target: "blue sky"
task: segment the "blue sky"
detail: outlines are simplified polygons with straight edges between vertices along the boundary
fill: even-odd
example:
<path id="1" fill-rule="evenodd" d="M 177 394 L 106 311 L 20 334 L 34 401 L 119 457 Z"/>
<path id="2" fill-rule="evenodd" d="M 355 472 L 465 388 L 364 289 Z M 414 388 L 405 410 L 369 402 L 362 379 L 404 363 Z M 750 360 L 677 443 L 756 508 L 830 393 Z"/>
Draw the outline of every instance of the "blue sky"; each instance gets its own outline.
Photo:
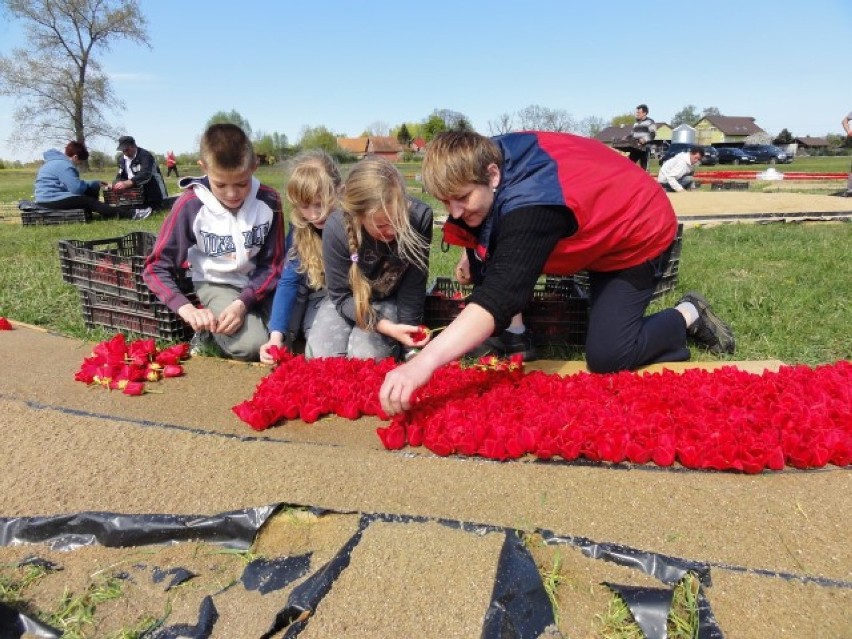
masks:
<path id="1" fill-rule="evenodd" d="M 121 42 L 100 57 L 127 109 L 111 118 L 142 146 L 159 153 L 193 151 L 206 122 L 216 112 L 237 109 L 256 131 L 281 132 L 295 143 L 304 127 L 324 126 L 338 134 L 355 136 L 377 121 L 391 126 L 424 120 L 437 108 L 465 113 L 478 131 L 489 134 L 488 122 L 533 104 L 568 111 L 577 121 L 592 115 L 606 119 L 632 111 L 638 102 L 648 103 L 652 118 L 665 122 L 686 105 L 717 107 L 723 115 L 756 117 L 757 124 L 774 135 L 786 126 L 795 136 L 841 133 L 840 121 L 852 108 L 852 74 L 848 51 L 852 40 L 852 3 L 848 0 L 755 0 L 710 3 L 537 0 L 432 0 L 418 3 L 383 0 L 262 1 L 188 0 L 142 0 L 152 49 Z M 13 127 L 11 98 L 0 98 L 0 159 L 36 159 L 50 143 L 31 148 L 12 148 L 7 141 Z M 0 19 L 0 54 L 22 44 L 21 24 Z M 89 146 L 112 154 L 115 142 L 96 138 Z"/>

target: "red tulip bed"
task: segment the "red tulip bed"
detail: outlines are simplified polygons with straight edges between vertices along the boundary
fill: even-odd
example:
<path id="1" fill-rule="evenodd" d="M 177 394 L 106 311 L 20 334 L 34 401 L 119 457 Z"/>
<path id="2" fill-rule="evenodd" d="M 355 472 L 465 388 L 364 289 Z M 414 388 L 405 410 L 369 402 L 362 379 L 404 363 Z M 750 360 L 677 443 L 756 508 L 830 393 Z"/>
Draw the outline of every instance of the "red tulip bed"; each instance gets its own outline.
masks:
<path id="1" fill-rule="evenodd" d="M 414 396 L 412 408 L 376 430 L 386 449 L 423 446 L 438 455 L 462 455 L 504 460 L 528 456 L 600 462 L 669 465 L 677 463 L 686 468 L 753 473 L 790 466 L 802 469 L 852 464 L 852 363 L 845 361 L 819 366 L 783 366 L 778 372 L 748 373 L 729 366 L 713 371 L 693 369 L 682 372 L 559 375 L 524 371 L 522 363 L 491 358 L 469 367 L 454 363 L 441 368 Z M 283 420 L 299 419 L 309 423 L 331 414 L 354 420 L 364 414 L 386 420 L 377 397 L 385 374 L 396 365 L 391 359 L 378 362 L 337 358 L 307 360 L 279 348 L 276 368 L 259 383 L 253 397 L 232 409 L 251 428 L 261 431 Z"/>

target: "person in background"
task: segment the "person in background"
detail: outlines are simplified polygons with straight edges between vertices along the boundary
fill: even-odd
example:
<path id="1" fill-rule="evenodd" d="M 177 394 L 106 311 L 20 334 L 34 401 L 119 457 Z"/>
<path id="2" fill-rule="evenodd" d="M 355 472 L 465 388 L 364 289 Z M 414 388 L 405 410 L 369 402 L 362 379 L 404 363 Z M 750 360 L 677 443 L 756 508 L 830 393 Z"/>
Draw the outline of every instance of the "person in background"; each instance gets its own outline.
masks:
<path id="1" fill-rule="evenodd" d="M 167 176 L 165 177 L 170 177 L 173 171 L 176 178 L 180 178 L 177 166 L 176 158 L 174 152 L 171 150 L 167 152 L 166 158 Z"/>
<path id="2" fill-rule="evenodd" d="M 122 152 L 118 162 L 118 173 L 112 187 L 116 191 L 120 191 L 135 187 L 142 187 L 144 208 L 137 211 L 147 211 L 147 215 L 138 215 L 133 219 L 143 219 L 149 215 L 153 209 L 159 208 L 163 200 L 167 197 L 167 193 L 163 177 L 153 155 L 145 149 L 137 146 L 135 140 L 132 136 L 121 136 L 118 141 L 118 150 Z"/>
<path id="3" fill-rule="evenodd" d="M 704 156 L 704 149 L 699 146 L 692 146 L 687 150 L 673 156 L 662 164 L 656 180 L 667 192 L 681 192 L 697 188 L 697 184 L 694 179 L 695 168 Z"/>
<path id="4" fill-rule="evenodd" d="M 848 139 L 852 139 L 852 111 L 850 111 L 843 119 L 841 123 Z M 847 190 L 845 194 L 846 197 L 852 197 L 852 169 L 851 167 L 847 182 Z"/>
<path id="5" fill-rule="evenodd" d="M 164 222 L 151 253 L 146 261 L 143 277 L 150 290 L 198 334 L 209 334 L 225 355 L 238 360 L 258 361 L 260 348 L 268 339 L 266 324 L 275 287 L 280 275 L 284 254 L 283 219 L 279 194 L 272 188 L 261 184 L 253 175 L 258 165 L 251 142 L 241 128 L 232 124 L 214 124 L 203 133 L 200 148 L 200 164 L 206 173 L 203 178 L 185 177 L 179 184 L 184 190 Z M 185 263 L 189 264 L 193 284 L 201 305 L 196 307 L 178 286 L 176 275 Z"/>
<path id="6" fill-rule="evenodd" d="M 634 369 L 651 363 L 689 360 L 688 337 L 715 353 L 733 353 L 735 344 L 731 328 L 716 316 L 703 296 L 693 292 L 685 294 L 675 307 L 645 316 L 676 239 L 677 218 L 667 195 L 646 172 L 598 141 L 570 134 L 531 131 L 488 138 L 473 132 L 444 132 L 435 137 L 427 148 L 422 167 L 423 182 L 427 190 L 444 204 L 450 216 L 444 226 L 444 241 L 466 246 L 470 263 L 479 262 L 483 271 L 481 284 L 476 285 L 461 313 L 413 358 L 387 373 L 378 397 L 388 416 L 409 409 L 413 392 L 425 384 L 439 367 L 451 362 L 505 328 L 530 300 L 540 274 L 568 275 L 587 269 L 590 289 L 585 362 L 592 373 L 608 373 Z"/>
<path id="7" fill-rule="evenodd" d="M 411 357 L 429 338 L 421 339 L 419 335 L 423 317 L 429 262 L 433 215 L 428 205 L 407 195 L 402 175 L 388 160 L 378 157 L 367 157 L 354 165 L 345 182 L 340 209 L 330 215 L 323 231 L 323 259 L 328 296 L 319 309 L 308 338 L 305 355 L 310 358 L 342 356 L 377 360 L 392 356 Z"/>
<path id="8" fill-rule="evenodd" d="M 268 327 L 270 332 L 269 340 L 260 348 L 260 361 L 267 364 L 275 363 L 268 350 L 272 346 L 281 346 L 286 343 L 291 348 L 300 331 L 307 339 L 319 307 L 327 295 L 322 257 L 322 243 L 323 229 L 329 216 L 337 205 L 342 181 L 339 168 L 334 160 L 324 151 L 317 149 L 303 152 L 293 159 L 286 191 L 287 200 L 291 206 L 290 227 L 286 242 L 286 262 L 277 286 Z"/>
<path id="9" fill-rule="evenodd" d="M 651 142 L 656 138 L 656 126 L 655 121 L 648 116 L 649 111 L 646 104 L 641 104 L 636 107 L 635 116 L 636 119 L 632 128 L 631 137 L 634 143 L 639 147 L 631 149 L 629 153 L 629 159 L 633 162 L 638 163 L 641 168 L 647 171 L 651 149 Z"/>
<path id="10" fill-rule="evenodd" d="M 70 141 L 62 152 L 54 148 L 43 153 L 44 163 L 39 169 L 34 184 L 34 199 L 39 206 L 55 210 L 64 210 L 83 209 L 97 212 L 103 218 L 113 218 L 122 215 L 140 215 L 146 213 L 138 209 L 129 212 L 125 209 L 108 205 L 99 199 L 100 189 L 109 185 L 99 180 L 88 181 L 80 179 L 77 165 L 85 162 L 89 158 L 89 153 L 84 142 Z"/>

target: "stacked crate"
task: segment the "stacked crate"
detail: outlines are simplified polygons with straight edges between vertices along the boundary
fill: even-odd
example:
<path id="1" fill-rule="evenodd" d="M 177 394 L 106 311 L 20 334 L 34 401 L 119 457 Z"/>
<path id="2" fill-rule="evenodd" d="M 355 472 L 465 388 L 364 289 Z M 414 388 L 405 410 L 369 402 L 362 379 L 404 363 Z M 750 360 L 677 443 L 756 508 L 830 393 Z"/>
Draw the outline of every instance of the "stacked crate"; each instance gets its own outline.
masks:
<path id="1" fill-rule="evenodd" d="M 133 187 L 121 190 L 117 190 L 110 188 L 103 191 L 104 202 L 112 206 L 118 207 L 135 208 L 142 207 L 144 203 L 144 195 L 142 187 Z"/>
<path id="2" fill-rule="evenodd" d="M 60 240 L 58 246 L 63 280 L 77 287 L 80 293 L 83 318 L 88 328 L 102 327 L 172 342 L 190 339 L 193 333 L 191 327 L 156 298 L 142 278 L 146 257 L 153 249 L 156 237 L 153 233 L 133 232 L 121 237 L 87 241 L 75 240 Z M 192 281 L 184 272 L 178 279 L 179 287 L 194 301 Z"/>
<path id="3" fill-rule="evenodd" d="M 52 209 L 41 206 L 34 202 L 29 200 L 22 200 L 18 203 L 22 225 L 52 225 L 68 223 L 85 223 L 91 220 L 91 212 L 84 209 L 68 209 L 64 210 Z"/>
<path id="4" fill-rule="evenodd" d="M 588 300 L 585 292 L 578 287 L 572 277 L 547 276 L 540 279 L 535 286 L 532 299 L 523 312 L 524 323 L 529 327 L 535 341 L 538 346 L 556 343 L 572 346 L 584 346 L 588 319 Z M 446 327 L 463 310 L 474 287 L 467 285 L 460 285 L 449 278 L 438 277 L 427 292 L 424 309 L 424 324 L 431 329 Z"/>

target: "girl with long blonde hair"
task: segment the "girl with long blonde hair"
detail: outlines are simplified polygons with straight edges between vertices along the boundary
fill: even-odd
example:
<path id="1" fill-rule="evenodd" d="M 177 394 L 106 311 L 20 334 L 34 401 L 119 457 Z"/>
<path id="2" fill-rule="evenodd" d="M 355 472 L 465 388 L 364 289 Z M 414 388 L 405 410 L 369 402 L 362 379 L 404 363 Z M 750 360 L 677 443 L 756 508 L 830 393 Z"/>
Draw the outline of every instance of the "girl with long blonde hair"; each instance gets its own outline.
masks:
<path id="1" fill-rule="evenodd" d="M 316 149 L 303 152 L 292 159 L 286 191 L 287 200 L 290 206 L 290 230 L 287 237 L 287 261 L 277 287 L 269 322 L 270 337 L 260 350 L 261 362 L 272 363 L 269 347 L 287 344 L 291 347 L 300 332 L 308 336 L 318 309 L 327 294 L 322 256 L 322 232 L 329 215 L 338 205 L 342 180 L 338 165 L 326 152 Z"/>
<path id="2" fill-rule="evenodd" d="M 366 359 L 382 359 L 425 344 L 428 339 L 416 342 L 423 316 L 433 215 L 429 206 L 407 194 L 403 177 L 392 163 L 381 157 L 368 157 L 357 163 L 350 172 L 344 184 L 340 211 L 335 211 L 328 220 L 323 236 L 323 257 L 328 297 L 321 305 L 307 343 L 306 357 L 345 356 Z"/>

